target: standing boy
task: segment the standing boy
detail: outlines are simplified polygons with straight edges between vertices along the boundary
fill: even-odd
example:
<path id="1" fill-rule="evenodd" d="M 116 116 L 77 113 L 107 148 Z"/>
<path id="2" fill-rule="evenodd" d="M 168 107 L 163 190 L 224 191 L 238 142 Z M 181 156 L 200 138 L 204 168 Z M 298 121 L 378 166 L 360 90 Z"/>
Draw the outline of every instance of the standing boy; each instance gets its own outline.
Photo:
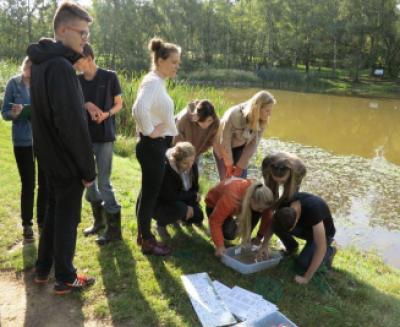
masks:
<path id="1" fill-rule="evenodd" d="M 34 144 L 37 155 L 45 173 L 50 187 L 49 194 L 49 206 L 39 243 L 35 283 L 46 283 L 53 263 L 55 272 L 55 294 L 66 294 L 75 289 L 83 289 L 94 283 L 94 279 L 86 276 L 77 274 L 73 262 L 76 247 L 77 229 L 80 219 L 83 189 L 90 186 L 96 175 L 94 162 L 84 109 L 83 95 L 73 65 L 80 57 L 89 36 L 89 24 L 92 20 L 88 13 L 74 2 L 67 1 L 60 4 L 54 16 L 54 27 L 55 39 L 41 39 L 39 43 L 30 45 L 27 51 L 33 63 L 31 78 L 32 124 Z"/>
<path id="2" fill-rule="evenodd" d="M 98 175 L 97 179 L 87 191 L 85 196 L 91 205 L 94 218 L 94 225 L 84 230 L 85 236 L 96 233 L 104 227 L 103 216 L 103 211 L 105 212 L 106 220 L 106 229 L 104 233 L 96 239 L 97 243 L 102 245 L 115 240 L 121 240 L 121 207 L 116 200 L 113 188 L 110 181 L 112 166 L 113 150 L 115 138 L 115 115 L 121 110 L 122 106 L 121 87 L 117 76 L 115 72 L 99 68 L 96 64 L 93 50 L 89 43 L 84 45 L 83 57 L 76 62 L 75 67 L 83 73 L 79 77 L 85 101 L 85 108 L 88 114 L 88 125 L 92 143 L 93 153 L 96 159 Z"/>

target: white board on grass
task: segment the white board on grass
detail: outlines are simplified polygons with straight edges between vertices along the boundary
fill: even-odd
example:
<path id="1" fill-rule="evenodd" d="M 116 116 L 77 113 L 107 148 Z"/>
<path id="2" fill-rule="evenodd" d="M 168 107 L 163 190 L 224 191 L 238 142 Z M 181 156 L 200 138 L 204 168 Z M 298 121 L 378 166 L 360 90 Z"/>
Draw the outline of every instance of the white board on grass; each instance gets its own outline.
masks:
<path id="1" fill-rule="evenodd" d="M 228 326 L 237 322 L 233 315 L 228 309 L 217 292 L 212 282 L 207 273 L 196 273 L 198 274 L 185 275 L 181 276 L 183 284 L 188 294 L 195 311 L 203 327 L 211 327 Z"/>

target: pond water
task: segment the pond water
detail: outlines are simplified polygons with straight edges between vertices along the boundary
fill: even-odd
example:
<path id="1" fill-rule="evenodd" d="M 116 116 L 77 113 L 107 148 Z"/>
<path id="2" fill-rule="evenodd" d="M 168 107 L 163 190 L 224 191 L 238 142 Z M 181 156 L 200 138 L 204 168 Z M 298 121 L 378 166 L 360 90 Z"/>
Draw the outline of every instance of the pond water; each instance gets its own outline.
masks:
<path id="1" fill-rule="evenodd" d="M 250 167 L 250 176 L 261 177 L 259 166 L 262 159 L 268 152 L 285 151 L 295 153 L 305 161 L 308 171 L 301 190 L 316 194 L 326 199 L 333 213 L 338 231 L 336 239 L 341 246 L 354 245 L 360 249 L 376 250 L 387 263 L 400 268 L 400 208 L 399 202 L 400 197 L 400 129 L 397 125 L 400 121 L 400 100 L 370 99 L 311 94 L 272 90 L 278 102 L 274 109 L 268 130 Z M 239 103 L 251 97 L 258 89 L 226 89 L 225 96 L 233 103 Z"/>

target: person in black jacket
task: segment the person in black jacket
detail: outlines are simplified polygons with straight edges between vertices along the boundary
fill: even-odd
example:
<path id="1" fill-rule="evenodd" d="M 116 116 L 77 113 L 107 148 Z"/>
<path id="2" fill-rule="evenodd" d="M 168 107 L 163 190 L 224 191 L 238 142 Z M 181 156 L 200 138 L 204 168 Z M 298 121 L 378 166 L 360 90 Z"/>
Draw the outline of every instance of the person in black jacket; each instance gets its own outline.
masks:
<path id="1" fill-rule="evenodd" d="M 193 223 L 199 226 L 202 226 L 203 217 L 203 213 L 199 203 L 200 199 L 198 179 L 198 170 L 195 161 L 196 150 L 190 142 L 178 142 L 175 146 L 166 151 L 166 171 L 163 180 L 161 190 L 158 197 L 154 216 L 157 222 L 157 229 L 161 237 L 165 239 L 170 237 L 166 229 L 167 225 L 181 220 L 185 223 L 189 225 Z"/>
<path id="2" fill-rule="evenodd" d="M 49 184 L 49 205 L 39 243 L 35 283 L 46 283 L 53 263 L 56 281 L 54 289 L 56 294 L 65 294 L 74 289 L 82 289 L 94 283 L 94 279 L 77 274 L 73 262 L 76 244 L 77 229 L 80 219 L 83 189 L 91 185 L 96 176 L 95 167 L 88 130 L 81 87 L 72 64 L 80 58 L 89 34 L 89 24 L 92 20 L 88 13 L 74 2 L 63 2 L 57 9 L 54 19 L 55 39 L 42 39 L 36 44 L 31 44 L 26 51 L 33 64 L 31 76 L 32 124 L 34 147 Z"/>

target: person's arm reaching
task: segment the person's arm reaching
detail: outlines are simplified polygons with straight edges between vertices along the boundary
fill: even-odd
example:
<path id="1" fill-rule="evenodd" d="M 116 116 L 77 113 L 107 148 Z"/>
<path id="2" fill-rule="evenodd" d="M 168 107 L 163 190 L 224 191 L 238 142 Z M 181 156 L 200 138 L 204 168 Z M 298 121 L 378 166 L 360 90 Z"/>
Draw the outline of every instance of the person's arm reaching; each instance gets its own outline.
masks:
<path id="1" fill-rule="evenodd" d="M 317 224 L 313 226 L 313 237 L 316 248 L 309 267 L 303 276 L 295 275 L 295 281 L 300 284 L 305 284 L 309 282 L 321 264 L 323 260 L 327 250 L 325 231 L 323 220 Z"/>

